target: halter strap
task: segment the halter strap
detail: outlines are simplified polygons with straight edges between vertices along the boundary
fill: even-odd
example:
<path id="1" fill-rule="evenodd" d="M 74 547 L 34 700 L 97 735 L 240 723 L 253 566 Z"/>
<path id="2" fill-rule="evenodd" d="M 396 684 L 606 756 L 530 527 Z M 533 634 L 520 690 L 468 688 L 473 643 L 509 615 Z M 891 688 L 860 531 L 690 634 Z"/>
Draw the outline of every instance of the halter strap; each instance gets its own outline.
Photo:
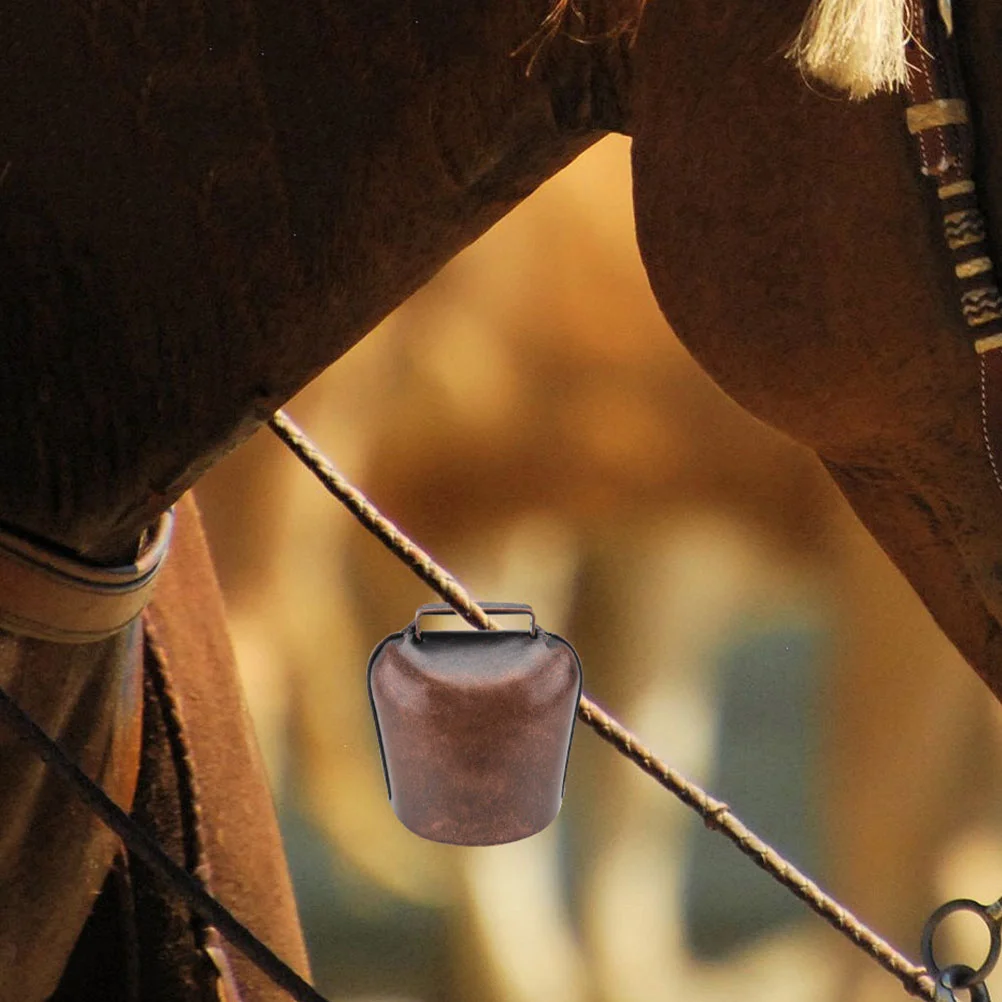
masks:
<path id="1" fill-rule="evenodd" d="M 1002 493 L 1002 295 L 987 222 L 980 206 L 974 176 L 974 132 L 965 92 L 961 63 L 948 0 L 938 0 L 938 10 L 932 8 L 931 0 L 917 0 L 913 12 L 912 33 L 908 48 L 907 125 L 917 141 L 921 172 L 935 180 L 945 243 L 953 265 L 961 313 L 978 357 L 983 442 L 996 486 Z"/>
<path id="2" fill-rule="evenodd" d="M 172 510 L 163 514 L 151 532 L 135 562 L 115 567 L 98 566 L 58 552 L 0 528 L 0 628 L 24 636 L 61 643 L 86 643 L 102 640 L 120 631 L 140 613 L 149 601 L 154 583 L 168 551 L 174 515 Z"/>
<path id="3" fill-rule="evenodd" d="M 909 131 L 916 137 L 922 173 L 936 181 L 945 242 L 951 257 L 958 285 L 962 314 L 979 355 L 1002 348 L 1002 297 L 989 242 L 988 226 L 978 202 L 974 176 L 974 132 L 965 91 L 959 50 L 952 29 L 952 15 L 945 16 L 942 0 L 936 10 L 929 0 L 920 0 L 913 9 L 912 34 L 908 49 L 908 73 L 906 121 Z"/>

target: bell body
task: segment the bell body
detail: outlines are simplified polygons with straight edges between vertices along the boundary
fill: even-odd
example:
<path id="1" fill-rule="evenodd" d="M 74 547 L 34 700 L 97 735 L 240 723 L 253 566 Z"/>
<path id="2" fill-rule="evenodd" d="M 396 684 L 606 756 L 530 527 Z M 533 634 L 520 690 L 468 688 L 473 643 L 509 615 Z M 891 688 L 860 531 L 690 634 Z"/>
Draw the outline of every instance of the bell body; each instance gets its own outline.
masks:
<path id="1" fill-rule="evenodd" d="M 385 639 L 372 654 L 369 665 L 369 688 L 392 806 L 401 822 L 416 834 L 435 841 L 466 845 L 490 845 L 519 840 L 545 828 L 559 811 L 582 678 L 579 659 L 569 643 L 544 631 L 452 631 L 418 632 L 414 625 Z"/>

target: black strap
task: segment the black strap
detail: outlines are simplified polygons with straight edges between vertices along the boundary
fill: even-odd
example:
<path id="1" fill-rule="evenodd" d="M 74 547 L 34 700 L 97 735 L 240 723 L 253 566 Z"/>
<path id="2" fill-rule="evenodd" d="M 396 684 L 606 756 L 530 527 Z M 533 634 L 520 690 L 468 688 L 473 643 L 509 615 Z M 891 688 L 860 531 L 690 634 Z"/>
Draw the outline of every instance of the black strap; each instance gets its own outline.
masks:
<path id="1" fill-rule="evenodd" d="M 201 918 L 216 929 L 253 964 L 297 1002 L 328 1002 L 325 998 L 286 964 L 177 864 L 96 784 L 66 754 L 17 704 L 4 690 L 0 687 L 0 715 L 24 742 L 30 745 L 45 763 L 64 779 L 81 799 L 109 829 L 116 833 L 131 852 L 167 880 Z"/>

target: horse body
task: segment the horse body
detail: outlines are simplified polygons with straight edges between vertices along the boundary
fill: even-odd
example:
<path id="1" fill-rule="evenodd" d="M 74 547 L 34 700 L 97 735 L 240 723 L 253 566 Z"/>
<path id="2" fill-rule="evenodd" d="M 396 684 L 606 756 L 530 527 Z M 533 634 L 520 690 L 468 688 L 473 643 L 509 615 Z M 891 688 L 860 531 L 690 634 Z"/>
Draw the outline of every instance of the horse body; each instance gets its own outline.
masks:
<path id="1" fill-rule="evenodd" d="M 580 45 L 561 34 L 528 47 L 549 9 L 543 2 L 471 11 L 460 3 L 367 6 L 363 17 L 347 3 L 296 9 L 232 1 L 164 10 L 96 2 L 69 13 L 57 3 L 14 13 L 12 58 L 4 60 L 2 231 L 4 332 L 0 417 L 32 433 L 3 439 L 0 517 L 17 526 L 95 557 L 117 554 L 209 465 L 532 188 L 609 128 L 634 134 L 638 234 L 655 292 L 681 337 L 721 386 L 748 409 L 819 452 L 863 518 L 913 582 L 951 638 L 992 684 L 1002 597 L 995 564 L 997 485 L 982 448 L 976 365 L 953 309 L 949 271 L 893 98 L 855 105 L 812 92 L 782 55 L 804 17 L 804 5 L 649 3 L 633 49 L 624 31 L 637 7 L 593 3 L 571 27 L 592 40 Z M 989 217 L 999 223 L 995 122 L 999 94 L 990 50 L 994 14 L 982 9 L 957 18 L 972 54 L 974 99 L 982 117 Z"/>
<path id="2" fill-rule="evenodd" d="M 100 562 L 127 558 L 144 529 L 212 463 L 509 208 L 608 129 L 635 136 L 634 185 L 639 242 L 657 298 L 692 353 L 736 401 L 818 451 L 867 525 L 907 575 L 946 632 L 997 693 L 1002 696 L 999 489 L 981 441 L 976 361 L 953 309 L 949 267 L 939 252 L 930 198 L 917 175 L 896 102 L 886 98 L 856 107 L 810 91 L 782 55 L 805 14 L 805 0 L 781 4 L 648 0 L 630 48 L 637 0 L 559 6 L 583 44 L 561 31 L 540 39 L 548 2 L 468 4 L 455 0 L 359 3 L 325 0 L 290 8 L 277 0 L 196 0 L 165 6 L 139 0 L 45 1 L 8 10 L 0 82 L 0 424 L 0 521 Z M 1002 222 L 1002 87 L 992 47 L 1002 13 L 984 6 L 956 18 L 973 67 L 972 93 L 980 114 L 988 215 L 997 233 Z M 96 705 L 86 741 L 108 720 L 136 719 L 125 691 L 115 690 Z M 3 878 L 25 886 L 25 856 L 13 853 Z M 24 656 L 3 679 L 16 690 L 34 661 Z M 66 831 L 87 843 L 93 822 L 79 817 Z M 71 644 L 55 656 L 71 670 L 76 651 Z M 77 692 L 65 712 L 87 705 Z"/>
<path id="3" fill-rule="evenodd" d="M 1000 490 L 982 440 L 977 361 L 954 305 L 955 296 L 928 188 L 918 174 L 897 101 L 884 97 L 858 106 L 810 93 L 792 72 L 777 71 L 785 40 L 797 25 L 791 8 L 741 10 L 756 23 L 754 36 L 741 24 L 737 4 L 711 14 L 697 4 L 651 5 L 645 12 L 634 59 L 634 180 L 639 243 L 656 296 L 684 343 L 725 391 L 750 411 L 816 450 L 862 519 L 910 580 L 951 639 L 997 693 L 1002 693 L 997 617 L 1002 608 L 998 575 Z M 990 126 L 998 101 L 998 88 L 989 86 L 988 53 L 976 52 L 972 61 L 982 72 L 973 96 Z M 957 25 L 980 46 L 991 36 L 988 14 L 981 12 L 978 26 Z M 699 37 L 712 32 L 715 44 L 698 53 L 670 39 Z M 998 160 L 988 156 L 986 181 L 997 182 Z M 984 153 L 991 155 L 994 130 L 988 127 Z M 989 213 L 997 221 L 997 198 L 988 198 Z M 657 70 L 668 58 L 672 77 Z"/>
<path id="4" fill-rule="evenodd" d="M 615 122 L 613 67 L 599 80 L 597 50 L 561 39 L 542 54 L 532 75 L 513 51 L 534 36 L 546 14 L 546 2 L 471 8 L 461 3 L 304 5 L 292 13 L 281 3 L 216 0 L 163 11 L 145 4 L 93 3 L 71 11 L 59 2 L 11 13 L 10 34 L 21 41 L 4 61 L 2 222 L 4 383 L 0 384 L 0 418 L 31 430 L 31 436 L 4 436 L 1 458 L 0 516 L 28 531 L 98 557 L 119 553 L 212 462 L 349 346 L 474 237 Z M 600 47 L 625 52 L 626 40 Z"/>
<path id="5" fill-rule="evenodd" d="M 346 349 L 447 259 L 601 133 L 594 120 L 614 107 L 615 85 L 598 82 L 596 51 L 563 40 L 540 59 L 533 75 L 511 53 L 534 35 L 546 14 L 546 5 L 393 4 L 288 6 L 268 0 L 157 5 L 98 1 L 76 5 L 54 2 L 7 12 L 0 106 L 0 423 L 0 522 L 96 561 L 128 560 L 143 529 L 217 457 L 237 444 L 268 413 Z M 34 899 L 47 918 L 3 930 L 3 956 L 16 956 L 6 997 L 47 998 L 108 869 L 114 844 L 70 798 L 60 812 L 29 812 L 20 827 L 9 826 L 0 875 L 8 902 Z M 96 702 L 84 682 L 96 653 L 65 644 L 46 655 L 79 684 L 44 695 L 53 714 L 38 714 L 58 734 L 61 718 L 81 721 L 68 749 L 109 758 L 97 772 L 123 806 L 130 806 L 136 782 L 137 661 L 115 658 L 131 685 L 105 686 Z M 40 860 L 30 845 L 44 818 L 61 821 L 62 861 L 88 860 L 82 875 Z M 39 653 L 20 644 L 5 669 L 3 686 L 22 695 L 38 675 Z M 4 768 L 4 799 L 23 803 L 42 772 L 17 755 Z M 278 930 L 290 961 L 304 963 L 287 898 L 256 931 Z M 237 913 L 253 905 L 257 884 L 236 874 Z M 109 719 L 131 731 L 131 755 L 106 737 Z M 243 858 L 247 869 L 271 858 L 274 837 Z M 221 665 L 207 630 L 194 658 Z M 56 780 L 46 780 L 44 807 L 57 795 Z M 220 714 L 235 710 L 217 695 Z M 625 53 L 625 41 L 602 49 Z"/>

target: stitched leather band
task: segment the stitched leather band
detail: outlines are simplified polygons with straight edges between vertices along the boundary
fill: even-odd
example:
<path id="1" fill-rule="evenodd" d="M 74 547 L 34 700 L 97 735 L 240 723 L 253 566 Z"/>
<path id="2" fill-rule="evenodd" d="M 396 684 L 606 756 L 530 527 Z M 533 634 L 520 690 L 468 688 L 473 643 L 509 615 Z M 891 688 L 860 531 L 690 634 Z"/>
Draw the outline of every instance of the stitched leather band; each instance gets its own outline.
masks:
<path id="1" fill-rule="evenodd" d="M 99 641 L 120 631 L 142 611 L 150 599 L 154 582 L 168 550 L 173 522 L 173 511 L 168 511 L 161 517 L 134 563 L 116 567 L 105 567 L 91 564 L 58 553 L 0 529 L 0 629 L 23 636 L 63 643 L 82 643 Z"/>
<path id="2" fill-rule="evenodd" d="M 1002 299 L 989 246 L 987 224 L 979 205 L 974 179 L 974 138 L 966 98 L 958 48 L 942 3 L 937 9 L 927 0 L 920 0 L 913 9 L 912 35 L 908 47 L 909 68 L 906 117 L 909 131 L 916 136 L 922 173 L 936 180 L 943 225 L 943 234 L 953 262 L 963 318 L 973 336 L 978 354 L 997 349 L 1001 345 L 997 335 L 1002 334 Z"/>
<path id="3" fill-rule="evenodd" d="M 906 112 L 909 130 L 916 136 L 922 173 L 936 180 L 945 241 L 953 263 L 962 314 L 979 359 L 982 429 L 984 444 L 996 485 L 1002 492 L 1002 298 L 991 248 L 987 222 L 980 208 L 974 178 L 974 135 L 966 102 L 959 51 L 952 33 L 952 18 L 948 0 L 939 0 L 935 11 L 926 0 L 919 0 L 915 7 L 909 51 L 908 108 Z"/>
<path id="4" fill-rule="evenodd" d="M 906 121 L 909 132 L 914 134 L 935 128 L 941 128 L 951 125 L 963 125 L 969 122 L 967 102 L 961 99 L 948 99 L 939 98 L 911 106 L 906 109 Z"/>

